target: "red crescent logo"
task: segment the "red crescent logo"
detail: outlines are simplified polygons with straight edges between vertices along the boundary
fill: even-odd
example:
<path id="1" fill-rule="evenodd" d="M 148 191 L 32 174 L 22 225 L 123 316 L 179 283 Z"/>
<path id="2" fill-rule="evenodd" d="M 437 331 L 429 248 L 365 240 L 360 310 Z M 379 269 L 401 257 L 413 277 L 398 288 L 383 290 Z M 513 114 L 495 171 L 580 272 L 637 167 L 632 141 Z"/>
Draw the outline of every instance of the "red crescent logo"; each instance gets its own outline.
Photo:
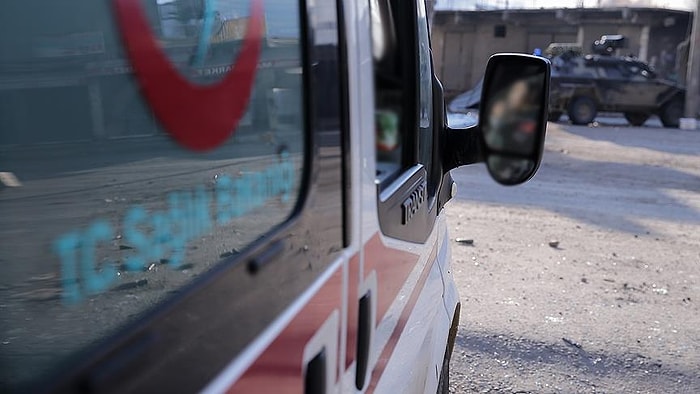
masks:
<path id="1" fill-rule="evenodd" d="M 165 55 L 154 37 L 139 0 L 115 0 L 116 13 L 127 52 L 143 94 L 168 133 L 181 145 L 196 151 L 204 151 L 218 147 L 232 135 L 244 113 L 251 95 L 261 50 L 264 14 L 263 0 L 251 0 L 250 13 L 243 44 L 232 68 L 221 81 L 213 85 L 200 85 L 192 84 L 182 76 Z"/>

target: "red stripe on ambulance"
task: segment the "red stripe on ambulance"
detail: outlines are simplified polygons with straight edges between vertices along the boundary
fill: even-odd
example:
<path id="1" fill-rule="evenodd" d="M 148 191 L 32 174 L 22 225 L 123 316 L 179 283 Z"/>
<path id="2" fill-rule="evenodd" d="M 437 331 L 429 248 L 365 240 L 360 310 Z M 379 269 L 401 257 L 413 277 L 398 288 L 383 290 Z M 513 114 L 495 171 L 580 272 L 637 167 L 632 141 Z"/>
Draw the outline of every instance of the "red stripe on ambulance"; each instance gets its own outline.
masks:
<path id="1" fill-rule="evenodd" d="M 359 304 L 360 264 L 359 256 L 355 255 L 350 259 L 349 263 L 348 298 L 347 321 L 346 348 L 346 357 L 343 369 L 348 369 L 355 360 L 357 351 L 357 339 Z"/>
<path id="2" fill-rule="evenodd" d="M 283 331 L 267 348 L 261 355 L 246 371 L 241 377 L 227 392 L 240 394 L 255 393 L 295 394 L 304 392 L 303 371 L 303 353 L 304 347 L 335 309 L 342 310 L 341 306 L 343 282 L 343 274 L 342 269 L 337 269 L 330 278 L 293 319 Z M 337 380 L 337 370 L 335 375 Z"/>
<path id="3" fill-rule="evenodd" d="M 419 296 L 426 282 L 434 262 L 436 261 L 437 253 L 437 244 L 435 244 L 415 286 L 412 290 L 410 297 L 407 303 L 404 307 L 397 323 L 387 343 L 384 347 L 376 364 L 372 373 L 370 382 L 367 393 L 373 393 L 376 388 L 377 384 L 385 369 L 388 362 L 392 355 L 400 337 L 405 328 L 407 322 L 417 302 Z"/>
<path id="4" fill-rule="evenodd" d="M 303 369 L 304 365 L 303 355 L 304 347 L 335 310 L 342 310 L 341 304 L 343 284 L 343 269 L 339 268 L 283 330 L 280 334 L 262 353 L 227 392 L 232 393 L 275 393 L 284 394 L 299 393 L 304 391 Z M 377 293 L 377 324 L 384 318 L 390 306 L 396 299 L 401 289 L 419 260 L 419 255 L 385 246 L 378 233 L 368 241 L 364 248 L 364 273 L 365 279 L 372 270 L 376 271 L 378 286 Z M 437 255 L 437 247 L 435 245 L 406 304 L 403 308 L 399 319 L 372 372 L 368 392 L 372 392 L 385 369 L 421 292 Z M 352 365 L 356 358 L 360 269 L 359 256 L 355 254 L 348 263 L 348 294 L 346 350 L 345 361 L 340 364 L 340 368 L 345 371 Z M 338 371 L 334 371 L 334 383 L 338 381 Z M 337 335 L 342 334 L 339 328 Z"/>
<path id="5" fill-rule="evenodd" d="M 370 239 L 365 246 L 364 267 L 363 271 L 365 278 L 373 271 L 376 271 L 378 285 L 376 322 L 378 325 L 397 296 L 401 288 L 405 283 L 409 275 L 416 265 L 418 261 L 419 255 L 397 249 L 386 247 L 378 234 Z"/>

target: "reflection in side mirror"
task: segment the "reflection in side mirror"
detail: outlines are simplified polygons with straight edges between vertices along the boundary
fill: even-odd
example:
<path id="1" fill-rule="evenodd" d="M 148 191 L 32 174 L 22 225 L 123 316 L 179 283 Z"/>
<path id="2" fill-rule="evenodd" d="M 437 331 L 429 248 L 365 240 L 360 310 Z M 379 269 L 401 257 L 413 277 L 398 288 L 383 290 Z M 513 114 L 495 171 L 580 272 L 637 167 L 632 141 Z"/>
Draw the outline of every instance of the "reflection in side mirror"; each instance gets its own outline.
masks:
<path id="1" fill-rule="evenodd" d="M 486 164 L 492 176 L 501 183 L 505 183 L 500 180 L 506 180 L 529 179 L 533 173 L 535 163 L 529 159 L 520 159 L 498 155 L 499 154 L 491 154 L 486 160 Z"/>
<path id="2" fill-rule="evenodd" d="M 550 71 L 550 63 L 546 58 L 519 54 L 496 54 L 489 59 L 484 80 L 479 119 L 479 128 L 481 132 L 482 150 L 489 172 L 496 181 L 505 185 L 513 185 L 522 183 L 530 179 L 538 169 L 542 157 L 547 120 Z"/>

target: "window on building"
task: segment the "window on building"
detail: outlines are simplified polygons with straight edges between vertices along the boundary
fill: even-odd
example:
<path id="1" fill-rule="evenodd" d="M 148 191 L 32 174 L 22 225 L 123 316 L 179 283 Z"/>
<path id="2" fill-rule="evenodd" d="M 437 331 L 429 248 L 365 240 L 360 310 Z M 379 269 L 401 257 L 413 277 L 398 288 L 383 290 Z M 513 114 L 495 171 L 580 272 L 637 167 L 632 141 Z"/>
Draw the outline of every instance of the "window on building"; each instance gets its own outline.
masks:
<path id="1" fill-rule="evenodd" d="M 505 38 L 506 36 L 506 25 L 497 25 L 495 26 L 494 27 L 494 37 L 499 38 Z"/>

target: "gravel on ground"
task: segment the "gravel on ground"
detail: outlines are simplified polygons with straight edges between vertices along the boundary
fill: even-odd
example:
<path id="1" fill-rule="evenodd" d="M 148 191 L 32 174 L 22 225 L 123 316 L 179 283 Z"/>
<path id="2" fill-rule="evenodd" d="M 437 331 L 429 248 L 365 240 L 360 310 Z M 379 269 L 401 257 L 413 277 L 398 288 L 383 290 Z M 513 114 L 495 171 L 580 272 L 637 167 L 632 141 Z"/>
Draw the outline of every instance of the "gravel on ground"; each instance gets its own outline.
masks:
<path id="1" fill-rule="evenodd" d="M 529 183 L 515 188 L 501 187 L 489 178 L 484 166 L 478 165 L 452 171 L 460 192 L 446 209 L 452 242 L 453 270 L 462 301 L 462 315 L 451 366 L 451 393 L 700 393 L 700 132 L 656 128 L 610 127 L 582 127 L 549 123 L 545 156 L 539 172 Z M 456 242 L 456 238 L 471 239 L 474 243 Z"/>

